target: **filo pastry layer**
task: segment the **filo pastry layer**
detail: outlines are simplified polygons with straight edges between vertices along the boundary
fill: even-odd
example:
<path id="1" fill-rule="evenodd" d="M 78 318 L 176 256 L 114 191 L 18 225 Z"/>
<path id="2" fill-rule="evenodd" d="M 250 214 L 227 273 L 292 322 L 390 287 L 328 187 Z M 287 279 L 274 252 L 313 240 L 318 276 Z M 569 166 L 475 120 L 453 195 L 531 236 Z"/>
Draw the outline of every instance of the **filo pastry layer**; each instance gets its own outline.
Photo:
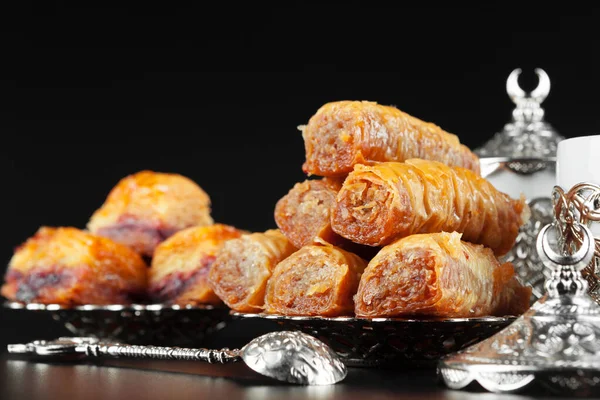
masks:
<path id="1" fill-rule="evenodd" d="M 70 306 L 93 304 L 127 304 L 139 301 L 145 293 L 147 281 L 147 267 L 141 256 L 128 247 L 112 241 L 72 227 L 47 227 L 43 226 L 23 244 L 17 248 L 9 263 L 4 284 L 0 290 L 0 294 L 8 299 L 28 303 L 53 303 Z"/>
<path id="2" fill-rule="evenodd" d="M 91 217 L 87 227 L 91 232 L 129 246 L 142 255 L 152 257 L 155 248 L 163 241 L 180 230 L 194 226 L 205 226 L 213 223 L 210 206 L 210 197 L 194 182 L 183 175 L 142 171 L 121 179 L 110 192 L 103 205 Z"/>
<path id="3" fill-rule="evenodd" d="M 266 285 L 276 265 L 297 250 L 288 239 L 278 230 L 269 230 L 263 233 L 255 233 L 228 241 L 218 253 L 209 273 L 209 285 L 223 302 L 232 309 L 241 312 L 260 312 L 263 308 Z"/>
<path id="4" fill-rule="evenodd" d="M 383 246 L 403 237 L 418 233 L 461 232 L 464 240 L 489 247 L 499 256 L 506 254 L 513 246 L 520 228 L 529 219 L 529 209 L 524 198 L 516 200 L 497 190 L 490 182 L 467 169 L 447 166 L 439 162 L 414 159 L 403 163 L 387 162 L 370 166 L 358 165 L 346 179 L 336 198 L 336 204 L 332 212 L 332 229 L 340 235 L 355 242 L 372 246 Z"/>
<path id="5" fill-rule="evenodd" d="M 478 173 L 480 169 L 478 157 L 459 141 L 457 136 L 443 130 L 434 124 L 422 121 L 403 112 L 394 107 L 380 105 L 374 102 L 360 101 L 339 101 L 323 105 L 302 129 L 306 154 L 306 161 L 302 167 L 306 173 L 322 176 L 344 176 L 351 172 L 354 165 L 376 162 L 395 161 L 400 162 L 413 158 L 418 158 L 438 161 L 449 165 L 463 167 Z"/>
<path id="6" fill-rule="evenodd" d="M 325 178 L 309 180 L 296 184 L 288 193 L 277 202 L 274 215 L 277 225 L 284 235 L 298 248 L 311 244 L 318 238 L 333 244 L 339 244 L 343 239 L 332 230 L 330 218 L 337 194 L 342 185 L 342 179 Z"/>
<path id="7" fill-rule="evenodd" d="M 228 225 L 216 224 L 207 226 L 191 227 L 178 232 L 163 242 L 156 248 L 149 273 L 149 296 L 153 301 L 179 305 L 216 304 L 222 303 L 208 284 L 208 275 L 217 253 L 227 241 L 241 237 L 245 232 Z"/>
<path id="8" fill-rule="evenodd" d="M 528 309 L 532 288 L 522 286 L 516 279 L 513 266 L 509 263 L 500 264 L 491 251 L 485 247 L 461 241 L 459 233 L 435 233 L 409 236 L 383 248 L 371 261 L 363 273 L 355 300 L 355 312 L 357 316 L 370 318 L 381 317 L 425 316 L 454 318 L 467 317 L 519 315 Z"/>
<path id="9" fill-rule="evenodd" d="M 277 265 L 268 283 L 265 298 L 265 312 L 286 315 L 309 316 L 325 316 L 332 317 L 352 314 L 354 309 L 353 297 L 357 290 L 361 275 L 368 263 L 356 255 L 324 242 L 305 246 Z"/>

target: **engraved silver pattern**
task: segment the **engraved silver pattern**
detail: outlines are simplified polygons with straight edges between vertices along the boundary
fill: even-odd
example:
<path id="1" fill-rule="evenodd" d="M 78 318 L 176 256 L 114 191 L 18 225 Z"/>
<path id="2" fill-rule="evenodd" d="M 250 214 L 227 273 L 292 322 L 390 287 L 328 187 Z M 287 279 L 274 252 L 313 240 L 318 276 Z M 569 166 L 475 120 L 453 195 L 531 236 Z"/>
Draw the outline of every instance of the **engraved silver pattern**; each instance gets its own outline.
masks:
<path id="1" fill-rule="evenodd" d="M 537 198 L 528 202 L 531 212 L 531 218 L 520 230 L 514 246 L 502 259 L 503 262 L 512 262 L 515 268 L 519 281 L 524 285 L 532 287 L 532 303 L 541 297 L 545 294 L 544 285 L 545 279 L 549 278 L 549 273 L 543 266 L 539 258 L 535 248 L 536 238 L 541 228 L 546 225 L 552 222 L 552 203 L 550 198 Z"/>
<path id="2" fill-rule="evenodd" d="M 189 348 L 131 345 L 111 342 L 89 337 L 62 337 L 51 341 L 39 340 L 26 344 L 15 344 L 7 346 L 9 353 L 32 354 L 39 356 L 55 356 L 76 355 L 80 358 L 96 358 L 101 357 L 147 359 L 196 361 L 226 364 L 226 363 L 238 361 L 240 350 L 230 350 L 226 348 L 219 350 L 212 350 L 201 348 Z"/>
<path id="3" fill-rule="evenodd" d="M 265 376 L 286 382 L 307 385 L 331 385 L 343 380 L 347 374 L 346 366 L 331 349 L 314 337 L 300 332 L 280 331 L 259 336 L 240 349 L 226 349 L 216 350 L 201 348 L 189 348 L 133 345 L 111 342 L 89 337 L 59 338 L 53 341 L 40 340 L 25 344 L 15 344 L 7 346 L 9 353 L 31 355 L 39 357 L 57 357 L 96 358 L 100 357 L 194 361 L 225 364 L 243 360 L 249 368 Z"/>
<path id="4" fill-rule="evenodd" d="M 495 392 L 510 392 L 520 390 L 533 383 L 538 383 L 547 388 L 570 395 L 586 396 L 600 394 L 600 306 L 587 294 L 588 284 L 580 272 L 589 266 L 596 249 L 594 237 L 588 227 L 564 213 L 564 192 L 557 187 L 553 195 L 555 222 L 542 228 L 536 243 L 540 260 L 549 272 L 549 276 L 545 283 L 547 293 L 511 325 L 488 339 L 441 360 L 437 371 L 448 386 L 457 389 L 464 388 L 475 380 L 488 390 Z M 568 235 L 576 233 L 577 241 Z"/>
<path id="5" fill-rule="evenodd" d="M 563 139 L 544 119 L 544 109 L 540 106 L 550 92 L 550 81 L 545 71 L 539 68 L 535 70 L 539 80 L 538 87 L 528 95 L 518 86 L 518 78 L 522 69 L 514 69 L 507 79 L 507 93 L 516 106 L 512 113 L 513 119 L 504 126 L 503 130 L 497 133 L 487 143 L 474 151 L 482 158 L 493 158 L 504 159 L 509 169 L 517 173 L 530 174 L 545 168 L 548 162 L 555 161 L 558 142 Z"/>
<path id="6" fill-rule="evenodd" d="M 280 380 L 286 380 L 292 383 L 320 385 L 333 384 L 343 379 L 346 374 L 346 367 L 335 352 L 318 340 L 311 336 L 300 332 L 281 331 L 269 333 L 258 338 L 244 347 L 242 351 L 242 357 L 247 365 L 252 369 Z"/>

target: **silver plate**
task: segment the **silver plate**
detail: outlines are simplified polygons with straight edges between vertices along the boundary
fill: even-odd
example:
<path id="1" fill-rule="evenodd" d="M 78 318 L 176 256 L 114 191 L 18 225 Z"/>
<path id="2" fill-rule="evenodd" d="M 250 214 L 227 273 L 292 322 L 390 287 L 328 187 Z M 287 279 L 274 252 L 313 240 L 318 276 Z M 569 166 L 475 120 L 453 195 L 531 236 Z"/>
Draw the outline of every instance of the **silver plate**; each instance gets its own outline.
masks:
<path id="1" fill-rule="evenodd" d="M 72 333 L 78 336 L 90 336 L 98 338 L 115 340 L 135 344 L 156 344 L 186 346 L 196 345 L 208 335 L 222 329 L 230 319 L 229 308 L 209 305 L 185 306 L 160 304 L 102 305 L 83 305 L 70 307 L 58 304 L 23 303 L 6 301 L 2 304 L 6 309 L 50 313 L 53 319 L 63 324 Z"/>
<path id="2" fill-rule="evenodd" d="M 370 319 L 351 317 L 307 317 L 241 313 L 232 311 L 231 315 L 237 319 L 256 319 L 273 321 L 286 330 L 299 330 L 316 337 L 331 347 L 348 366 L 371 367 L 416 367 L 433 368 L 441 357 L 469 346 L 491 336 L 505 327 L 515 320 L 513 316 L 499 317 L 428 319 L 391 318 L 376 318 Z"/>

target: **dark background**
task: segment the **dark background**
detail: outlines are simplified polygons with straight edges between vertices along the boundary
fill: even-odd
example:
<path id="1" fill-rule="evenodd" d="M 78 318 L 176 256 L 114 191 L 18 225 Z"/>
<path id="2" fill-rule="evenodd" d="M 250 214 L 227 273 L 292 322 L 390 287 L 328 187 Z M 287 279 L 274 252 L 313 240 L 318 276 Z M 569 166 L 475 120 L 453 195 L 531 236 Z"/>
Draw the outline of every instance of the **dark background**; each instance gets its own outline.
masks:
<path id="1" fill-rule="evenodd" d="M 537 85 L 533 69 L 539 66 L 548 72 L 553 86 L 544 106 L 547 119 L 565 137 L 599 133 L 598 109 L 600 88 L 598 40 L 600 11 L 589 8 L 513 8 L 507 4 L 474 8 L 410 6 L 403 2 L 287 2 L 281 6 L 236 5 L 231 2 L 166 9 L 82 8 L 77 2 L 38 6 L 24 10 L 25 19 L 13 30 L 3 27 L 0 43 L 5 52 L 2 89 L 7 101 L 0 112 L 3 230 L 0 245 L 0 260 L 8 261 L 14 248 L 42 225 L 66 225 L 84 227 L 91 213 L 100 206 L 111 187 L 123 176 L 143 169 L 184 174 L 199 183 L 212 197 L 215 220 L 257 232 L 274 226 L 273 205 L 296 182 L 302 180 L 303 144 L 297 125 L 305 123 L 324 102 L 339 100 L 370 100 L 393 105 L 458 135 L 470 148 L 480 146 L 509 121 L 513 105 L 504 91 L 506 78 L 515 67 L 524 68 L 520 84 L 529 91 Z M 1 311 L 0 336 L 10 341 L 24 336 L 37 320 Z M 51 330 L 35 330 L 35 334 L 51 335 Z"/>

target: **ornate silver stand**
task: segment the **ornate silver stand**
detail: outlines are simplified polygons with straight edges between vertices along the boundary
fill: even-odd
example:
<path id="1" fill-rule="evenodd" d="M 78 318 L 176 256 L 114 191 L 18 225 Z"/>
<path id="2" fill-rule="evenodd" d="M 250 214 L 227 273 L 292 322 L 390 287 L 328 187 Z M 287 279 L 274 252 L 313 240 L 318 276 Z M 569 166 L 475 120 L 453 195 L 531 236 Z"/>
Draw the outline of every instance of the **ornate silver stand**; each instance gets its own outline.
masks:
<path id="1" fill-rule="evenodd" d="M 516 106 L 512 114 L 512 120 L 504 126 L 503 130 L 497 133 L 486 143 L 475 151 L 480 157 L 482 175 L 490 181 L 498 189 L 516 198 L 524 194 L 532 211 L 531 220 L 521 229 L 514 248 L 502 259 L 513 263 L 522 283 L 531 286 L 533 290 L 532 300 L 536 300 L 544 294 L 544 276 L 542 266 L 535 250 L 535 240 L 541 228 L 552 221 L 552 204 L 548 195 L 555 183 L 555 174 L 557 143 L 563 139 L 544 119 L 545 112 L 541 105 L 550 92 L 550 79 L 543 69 L 535 69 L 539 79 L 538 87 L 528 94 L 519 87 L 518 80 L 521 70 L 516 68 L 509 76 L 506 83 L 506 91 Z"/>
<path id="2" fill-rule="evenodd" d="M 600 307 L 587 293 L 588 284 L 580 272 L 588 266 L 594 255 L 596 248 L 594 238 L 589 228 L 572 218 L 574 209 L 566 203 L 564 194 L 560 188 L 556 188 L 554 194 L 556 221 L 541 230 L 537 240 L 537 248 L 541 262 L 550 272 L 545 284 L 547 294 L 539 300 L 523 315 L 512 324 L 492 337 L 440 361 L 437 371 L 449 387 L 457 389 L 463 388 L 475 381 L 488 390 L 495 392 L 510 392 L 519 390 L 535 383 L 565 394 L 587 396 L 600 393 Z M 558 253 L 552 248 L 560 248 Z"/>

